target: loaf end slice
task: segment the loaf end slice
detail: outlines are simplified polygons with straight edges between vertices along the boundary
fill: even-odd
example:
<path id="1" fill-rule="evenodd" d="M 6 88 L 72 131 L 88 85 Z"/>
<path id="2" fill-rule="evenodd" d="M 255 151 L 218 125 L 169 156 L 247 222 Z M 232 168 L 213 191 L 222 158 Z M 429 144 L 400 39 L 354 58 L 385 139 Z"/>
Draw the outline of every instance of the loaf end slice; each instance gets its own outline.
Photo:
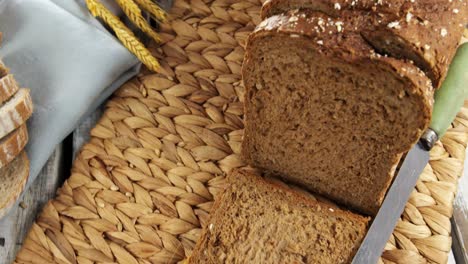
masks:
<path id="1" fill-rule="evenodd" d="M 338 20 L 319 12 L 292 12 L 267 18 L 249 38 L 243 68 L 243 78 L 246 89 L 245 108 L 245 128 L 242 149 L 242 155 L 249 164 L 285 178 L 366 214 L 375 215 L 393 178 L 396 167 L 402 155 L 414 145 L 430 122 L 432 107 L 433 88 L 424 73 L 410 63 L 376 54 L 360 35 L 352 32 L 340 30 Z"/>
<path id="2" fill-rule="evenodd" d="M 32 115 L 33 111 L 33 105 L 29 89 L 21 88 L 13 97 L 0 107 L 0 138 L 2 138 L 17 128 L 25 123 L 28 118 Z"/>
<path id="3" fill-rule="evenodd" d="M 23 124 L 5 137 L 0 140 L 0 168 L 4 167 L 9 163 L 23 150 L 26 145 L 28 141 L 28 130 L 26 124 Z"/>
<path id="4" fill-rule="evenodd" d="M 229 186 L 215 203 L 211 213 L 211 218 L 189 260 L 191 264 L 207 263 L 349 263 L 357 250 L 366 232 L 369 219 L 337 208 L 337 207 L 316 201 L 290 188 L 268 181 L 249 170 L 240 170 L 232 173 L 228 178 Z"/>
<path id="5" fill-rule="evenodd" d="M 19 89 L 19 87 L 13 75 L 11 74 L 7 74 L 7 75 L 1 78 L 0 81 L 0 105 L 2 104 L 11 98 Z"/>
<path id="6" fill-rule="evenodd" d="M 29 160 L 25 152 L 22 152 L 11 162 L 6 166 L 0 169 L 0 180 L 3 184 L 0 184 L 0 218 L 2 218 L 11 208 L 13 206 L 23 190 L 29 176 Z"/>

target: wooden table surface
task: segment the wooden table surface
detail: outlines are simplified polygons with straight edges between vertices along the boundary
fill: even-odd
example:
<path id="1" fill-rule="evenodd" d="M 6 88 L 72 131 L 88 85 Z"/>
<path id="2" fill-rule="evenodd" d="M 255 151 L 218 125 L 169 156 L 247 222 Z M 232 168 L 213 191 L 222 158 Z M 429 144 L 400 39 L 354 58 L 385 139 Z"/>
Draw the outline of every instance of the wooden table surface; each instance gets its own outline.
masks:
<path id="1" fill-rule="evenodd" d="M 12 263 L 18 250 L 21 246 L 22 241 L 29 229 L 37 214 L 48 200 L 54 197 L 56 189 L 61 186 L 66 177 L 68 177 L 71 165 L 75 152 L 88 140 L 90 128 L 94 126 L 101 114 L 101 111 L 97 111 L 80 125 L 70 137 L 65 140 L 62 144 L 58 145 L 53 154 L 30 189 L 25 194 L 22 201 L 23 208 L 21 207 L 16 209 L 0 221 L 0 264 L 7 264 Z M 460 182 L 459 191 L 454 208 L 454 216 L 452 220 L 453 232 L 453 250 L 449 258 L 449 264 L 468 264 L 468 256 L 465 249 L 468 244 L 468 169 L 465 168 L 464 175 Z M 468 158 L 464 163 L 468 165 Z"/>

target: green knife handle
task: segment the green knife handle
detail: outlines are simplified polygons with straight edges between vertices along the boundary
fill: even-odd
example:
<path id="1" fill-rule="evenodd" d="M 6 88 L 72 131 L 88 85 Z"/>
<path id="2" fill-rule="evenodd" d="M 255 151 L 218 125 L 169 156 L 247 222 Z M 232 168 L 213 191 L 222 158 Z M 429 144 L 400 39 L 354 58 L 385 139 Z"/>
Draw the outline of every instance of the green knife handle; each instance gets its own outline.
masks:
<path id="1" fill-rule="evenodd" d="M 435 100 L 433 108 L 432 119 L 430 127 L 423 135 L 421 139 L 422 145 L 429 151 L 434 145 L 445 133 L 453 121 L 463 105 L 468 92 L 468 42 L 459 47 L 455 56 L 449 68 L 448 74 L 441 87 L 435 92 Z"/>

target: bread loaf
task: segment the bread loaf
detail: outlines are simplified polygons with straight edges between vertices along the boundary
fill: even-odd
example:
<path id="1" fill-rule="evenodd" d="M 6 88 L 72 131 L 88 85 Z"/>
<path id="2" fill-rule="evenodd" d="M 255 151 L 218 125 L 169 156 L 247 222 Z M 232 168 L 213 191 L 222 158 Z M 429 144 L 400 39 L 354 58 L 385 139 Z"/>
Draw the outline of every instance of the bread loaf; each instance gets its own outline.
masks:
<path id="1" fill-rule="evenodd" d="M 19 89 L 17 83 L 12 74 L 8 74 L 5 76 L 0 78 L 0 104 L 2 104 L 13 96 Z"/>
<path id="2" fill-rule="evenodd" d="M 22 88 L 8 101 L 0 107 L 0 138 L 2 138 L 26 122 L 26 121 L 31 115 L 33 111 L 33 106 L 29 90 Z"/>
<path id="3" fill-rule="evenodd" d="M 15 203 L 19 196 L 23 190 L 29 176 L 29 161 L 25 153 L 22 152 L 11 162 L 6 166 L 0 169 L 0 211 L 0 218 L 2 218 L 10 209 Z"/>
<path id="4" fill-rule="evenodd" d="M 243 170 L 232 173 L 228 178 L 229 186 L 221 196 L 216 200 L 211 212 L 211 217 L 188 262 L 193 264 L 236 263 L 318 263 L 325 264 L 350 263 L 366 232 L 369 219 L 311 199 L 303 194 L 286 187 L 265 180 L 251 171 Z"/>
<path id="5" fill-rule="evenodd" d="M 245 128 L 242 155 L 249 164 L 279 175 L 338 202 L 349 206 L 365 214 L 374 215 L 380 206 L 401 156 L 411 148 L 429 124 L 432 108 L 433 89 L 427 76 L 411 63 L 377 54 L 364 40 L 361 35 L 351 31 L 343 30 L 340 20 L 323 14 L 322 12 L 309 11 L 291 11 L 265 19 L 249 37 L 243 69 L 244 84 L 246 88 L 245 109 Z"/>
<path id="6" fill-rule="evenodd" d="M 25 123 L 5 137 L 0 140 L 0 169 L 9 163 L 23 150 L 26 145 L 28 141 L 28 131 Z"/>
<path id="7" fill-rule="evenodd" d="M 435 87 L 439 87 L 447 72 L 449 64 L 454 55 L 462 35 L 465 25 L 468 20 L 468 9 L 466 0 L 456 0 L 452 1 L 440 0 L 428 0 L 408 1 L 404 0 L 380 1 L 368 0 L 354 1 L 340 0 L 336 1 L 324 0 L 269 0 L 263 5 L 262 16 L 264 18 L 293 9 L 308 9 L 321 12 L 340 20 L 343 24 L 351 23 L 355 20 L 365 21 L 361 27 L 356 27 L 354 31 L 363 35 L 366 39 L 377 51 L 394 57 L 412 60 L 419 67 L 423 70 L 432 81 Z"/>

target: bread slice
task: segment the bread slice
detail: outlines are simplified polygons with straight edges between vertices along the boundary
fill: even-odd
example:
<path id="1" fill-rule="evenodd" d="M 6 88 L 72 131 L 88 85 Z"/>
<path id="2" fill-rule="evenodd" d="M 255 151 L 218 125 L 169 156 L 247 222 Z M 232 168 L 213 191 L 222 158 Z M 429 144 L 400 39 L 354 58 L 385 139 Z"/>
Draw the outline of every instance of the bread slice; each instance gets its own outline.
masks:
<path id="1" fill-rule="evenodd" d="M 22 88 L 8 101 L 0 107 L 0 138 L 2 138 L 26 122 L 26 121 L 32 114 L 33 110 L 33 106 L 32 101 L 29 90 Z"/>
<path id="2" fill-rule="evenodd" d="M 214 204 L 209 222 L 189 259 L 188 263 L 194 264 L 203 263 L 297 263 L 349 263 L 357 250 L 366 232 L 369 219 L 340 209 L 334 206 L 316 201 L 290 188 L 268 181 L 248 170 L 240 170 L 232 173 L 228 178 L 229 186 Z"/>
<path id="3" fill-rule="evenodd" d="M 365 21 L 362 26 L 355 29 L 358 33 L 363 35 L 370 44 L 379 52 L 398 58 L 402 58 L 411 60 L 426 73 L 433 83 L 435 87 L 439 87 L 447 72 L 449 64 L 455 53 L 462 35 L 467 20 L 468 9 L 466 1 L 419 0 L 415 1 L 400 0 L 381 2 L 373 0 L 352 1 L 342 0 L 267 0 L 262 9 L 263 18 L 295 9 L 309 9 L 321 12 L 341 20 L 344 24 L 351 23 L 355 20 Z"/>
<path id="4" fill-rule="evenodd" d="M 0 169 L 0 211 L 0 218 L 2 218 L 10 209 L 15 203 L 19 196 L 23 190 L 29 176 L 29 161 L 25 152 L 22 152 L 10 163 L 6 166 Z"/>
<path id="5" fill-rule="evenodd" d="M 245 108 L 245 127 L 242 154 L 248 164 L 281 176 L 338 202 L 370 215 L 376 214 L 394 175 L 395 169 L 403 153 L 407 152 L 428 126 L 432 111 L 433 89 L 424 73 L 410 63 L 376 54 L 359 34 L 342 30 L 339 21 L 320 12 L 306 11 L 291 11 L 284 14 L 271 17 L 261 23 L 249 38 L 243 68 L 243 78 L 246 89 Z"/>
<path id="6" fill-rule="evenodd" d="M 5 65 L 1 59 L 0 61 L 0 77 L 2 77 L 6 76 L 9 72 L 9 70 Z"/>
<path id="7" fill-rule="evenodd" d="M 2 104 L 6 101 L 10 99 L 19 89 L 17 83 L 12 74 L 8 74 L 5 76 L 0 78 L 0 104 Z"/>
<path id="8" fill-rule="evenodd" d="M 25 123 L 18 128 L 2 139 L 0 141 L 0 168 L 4 167 L 9 163 L 23 150 L 26 145 L 28 141 L 28 131 Z"/>

